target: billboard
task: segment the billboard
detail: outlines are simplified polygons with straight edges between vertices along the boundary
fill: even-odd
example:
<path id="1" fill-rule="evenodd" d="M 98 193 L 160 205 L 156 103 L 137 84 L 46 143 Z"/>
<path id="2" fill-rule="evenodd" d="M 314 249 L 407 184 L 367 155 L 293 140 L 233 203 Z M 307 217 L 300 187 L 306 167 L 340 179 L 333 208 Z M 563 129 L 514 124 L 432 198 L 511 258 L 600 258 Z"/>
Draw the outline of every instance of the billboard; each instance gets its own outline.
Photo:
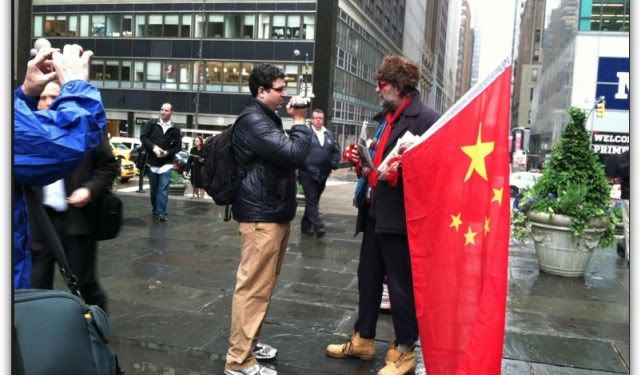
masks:
<path id="1" fill-rule="evenodd" d="M 629 110 L 630 106 L 629 95 L 629 78 L 630 64 L 629 57 L 599 57 L 598 66 L 596 92 L 596 97 L 604 96 L 606 101 L 606 109 Z"/>

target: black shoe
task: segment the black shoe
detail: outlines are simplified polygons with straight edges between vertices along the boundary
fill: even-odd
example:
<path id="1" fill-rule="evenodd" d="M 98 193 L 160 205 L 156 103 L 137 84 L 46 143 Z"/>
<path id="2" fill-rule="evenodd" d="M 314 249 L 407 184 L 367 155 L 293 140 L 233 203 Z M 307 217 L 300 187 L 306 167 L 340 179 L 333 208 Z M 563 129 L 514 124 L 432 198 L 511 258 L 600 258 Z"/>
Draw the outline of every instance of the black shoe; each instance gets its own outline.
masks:
<path id="1" fill-rule="evenodd" d="M 324 233 L 326 233 L 324 229 L 319 229 L 317 230 L 316 231 L 316 237 L 320 239 L 321 238 L 326 234 Z"/>
<path id="2" fill-rule="evenodd" d="M 316 233 L 311 229 L 309 229 L 301 228 L 301 232 L 308 235 L 313 235 Z"/>
<path id="3" fill-rule="evenodd" d="M 165 216 L 161 216 L 163 215 L 157 217 L 158 221 L 162 222 L 166 222 L 167 221 L 167 217 Z"/>

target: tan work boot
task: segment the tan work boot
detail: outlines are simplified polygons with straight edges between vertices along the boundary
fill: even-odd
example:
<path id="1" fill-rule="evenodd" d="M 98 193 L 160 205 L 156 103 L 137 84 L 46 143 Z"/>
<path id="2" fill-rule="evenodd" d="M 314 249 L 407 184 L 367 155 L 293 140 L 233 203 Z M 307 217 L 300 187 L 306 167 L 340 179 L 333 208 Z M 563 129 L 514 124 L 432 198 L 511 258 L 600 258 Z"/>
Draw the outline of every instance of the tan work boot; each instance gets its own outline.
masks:
<path id="1" fill-rule="evenodd" d="M 387 365 L 379 371 L 377 375 L 403 375 L 411 373 L 416 369 L 416 360 L 413 345 L 407 352 L 403 353 L 399 352 L 394 341 L 393 340 L 387 353 L 385 361 Z"/>
<path id="2" fill-rule="evenodd" d="M 359 358 L 362 360 L 369 361 L 374 358 L 375 350 L 375 339 L 369 339 L 361 338 L 359 332 L 355 332 L 350 339 L 350 340 L 343 344 L 332 344 L 327 346 L 326 351 L 326 355 L 336 358 L 343 358 L 354 357 Z"/>

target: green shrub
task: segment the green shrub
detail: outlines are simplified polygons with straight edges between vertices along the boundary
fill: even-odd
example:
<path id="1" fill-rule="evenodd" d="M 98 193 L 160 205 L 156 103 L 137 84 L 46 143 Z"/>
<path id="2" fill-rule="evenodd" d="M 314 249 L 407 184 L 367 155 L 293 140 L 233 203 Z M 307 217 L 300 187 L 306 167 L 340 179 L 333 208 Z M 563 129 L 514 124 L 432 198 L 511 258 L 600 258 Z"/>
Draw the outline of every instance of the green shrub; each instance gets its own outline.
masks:
<path id="1" fill-rule="evenodd" d="M 590 147 L 590 135 L 585 128 L 586 115 L 583 111 L 572 106 L 568 111 L 572 120 L 566 127 L 560 138 L 552 149 L 551 157 L 544 169 L 542 175 L 530 189 L 525 191 L 519 204 L 520 212 L 515 212 L 512 219 L 512 225 L 513 233 L 517 239 L 522 240 L 530 234 L 528 221 L 526 216 L 528 211 L 565 215 L 571 218 L 571 230 L 574 237 L 581 236 L 588 222 L 594 219 L 608 218 L 608 227 L 600 238 L 600 245 L 604 247 L 611 245 L 614 241 L 615 219 L 611 209 L 610 189 L 603 166 Z"/>

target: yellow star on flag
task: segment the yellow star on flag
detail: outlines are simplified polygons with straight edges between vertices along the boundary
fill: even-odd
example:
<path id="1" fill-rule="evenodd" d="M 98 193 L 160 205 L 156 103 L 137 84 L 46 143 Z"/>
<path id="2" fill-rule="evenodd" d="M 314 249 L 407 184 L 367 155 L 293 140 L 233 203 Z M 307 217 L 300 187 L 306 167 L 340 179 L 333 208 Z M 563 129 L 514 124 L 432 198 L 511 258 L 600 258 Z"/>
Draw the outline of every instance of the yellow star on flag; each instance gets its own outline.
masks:
<path id="1" fill-rule="evenodd" d="M 482 123 L 480 123 L 476 144 L 461 147 L 461 149 L 465 154 L 471 158 L 471 162 L 464 179 L 466 182 L 470 177 L 475 170 L 483 179 L 487 181 L 487 175 L 484 158 L 490 154 L 494 149 L 494 142 L 481 142 L 481 131 Z"/>
<path id="2" fill-rule="evenodd" d="M 470 245 L 475 245 L 475 237 L 477 234 L 477 232 L 474 232 L 470 229 L 472 228 L 468 226 L 468 230 L 467 233 L 464 234 L 465 240 L 465 245 L 472 244 Z"/>
<path id="3" fill-rule="evenodd" d="M 486 234 L 490 232 L 490 219 L 486 217 L 485 219 L 484 226 L 484 233 Z"/>
<path id="4" fill-rule="evenodd" d="M 450 227 L 455 227 L 455 228 L 458 233 L 459 227 L 462 223 L 463 223 L 460 217 L 461 213 L 460 212 L 456 215 L 450 215 L 452 220 Z"/>
<path id="5" fill-rule="evenodd" d="M 498 189 L 494 188 L 493 189 L 493 193 L 494 193 L 491 203 L 494 202 L 498 202 L 498 203 L 500 206 L 502 202 L 503 188 Z"/>

